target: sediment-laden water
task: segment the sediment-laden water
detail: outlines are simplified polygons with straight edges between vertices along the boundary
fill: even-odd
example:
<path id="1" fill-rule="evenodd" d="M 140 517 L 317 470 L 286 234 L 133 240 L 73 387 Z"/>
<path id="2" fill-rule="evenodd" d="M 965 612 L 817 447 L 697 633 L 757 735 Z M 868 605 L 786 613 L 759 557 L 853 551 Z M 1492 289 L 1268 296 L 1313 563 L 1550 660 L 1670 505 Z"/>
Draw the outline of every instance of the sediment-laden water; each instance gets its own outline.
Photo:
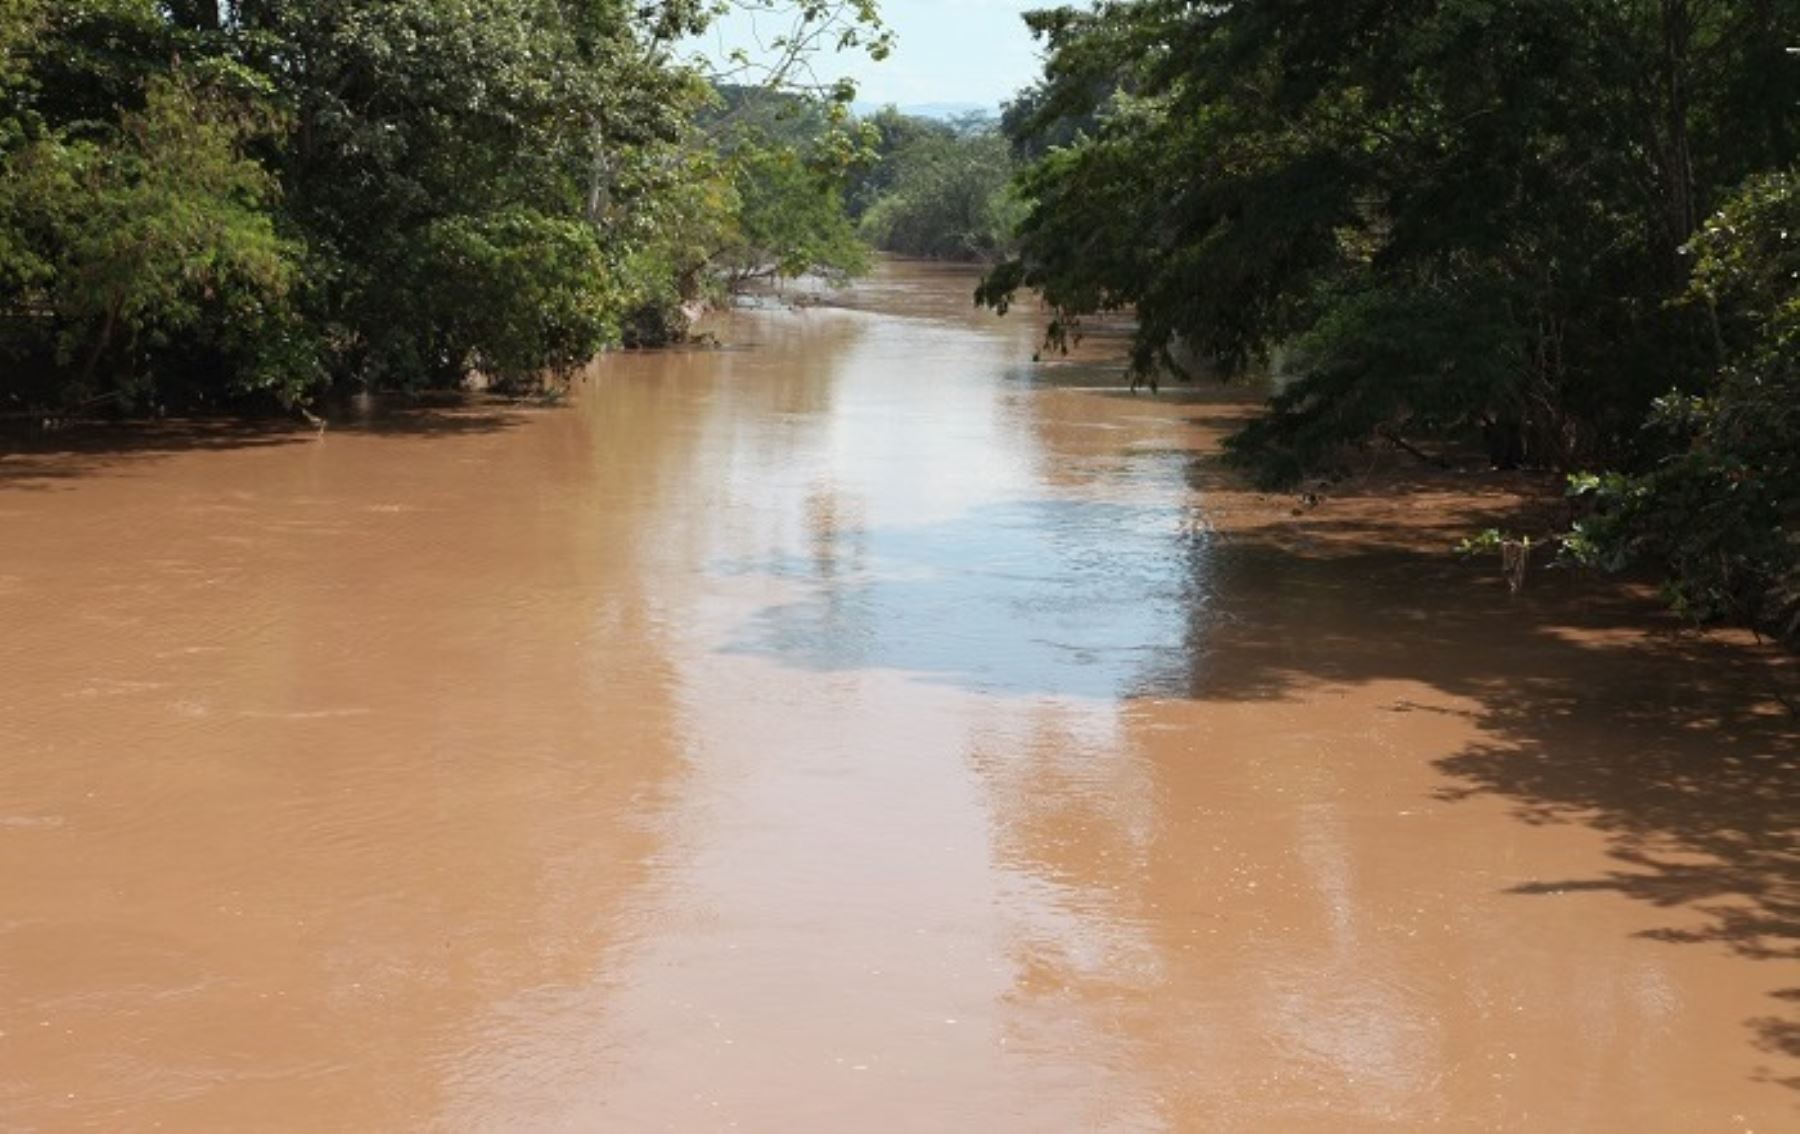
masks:
<path id="1" fill-rule="evenodd" d="M 1331 502 L 1287 527 L 1230 522 L 1261 507 L 1196 460 L 1234 408 L 1202 398 L 1128 396 L 1107 367 L 1034 362 L 1036 324 L 973 313 L 965 272 L 891 264 L 840 306 L 739 311 L 715 328 L 725 349 L 606 357 L 565 406 L 388 410 L 314 434 L 185 424 L 0 457 L 0 1126 L 8 1129 L 897 1130 L 1781 1129 L 1800 1115 L 1800 990 L 1793 723 L 1764 696 L 1765 659 L 1743 643 L 1667 636 L 1637 597 L 1552 579 L 1518 597 L 1437 551 L 1344 539 L 1356 504 Z"/>

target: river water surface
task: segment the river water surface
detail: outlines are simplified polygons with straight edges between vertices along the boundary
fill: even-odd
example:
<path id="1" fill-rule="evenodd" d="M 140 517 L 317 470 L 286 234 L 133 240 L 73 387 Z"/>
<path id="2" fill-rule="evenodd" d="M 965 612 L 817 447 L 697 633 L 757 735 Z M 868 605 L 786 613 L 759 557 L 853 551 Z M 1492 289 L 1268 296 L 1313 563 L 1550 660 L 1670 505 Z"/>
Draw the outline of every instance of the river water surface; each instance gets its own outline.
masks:
<path id="1" fill-rule="evenodd" d="M 567 406 L 393 410 L 307 434 L 185 426 L 6 455 L 0 472 L 0 1129 L 1031 1131 L 1459 1129 L 1779 1130 L 1800 1120 L 1793 732 L 1759 694 L 1760 661 L 1746 646 L 1650 634 L 1644 605 L 1560 584 L 1518 598 L 1427 555 L 1320 541 L 1315 550 L 1232 529 L 1197 457 L 1230 405 L 1125 395 L 1107 367 L 1033 363 L 1038 324 L 970 312 L 966 273 L 891 264 L 839 306 L 738 311 L 715 328 L 725 348 L 604 358 Z"/>

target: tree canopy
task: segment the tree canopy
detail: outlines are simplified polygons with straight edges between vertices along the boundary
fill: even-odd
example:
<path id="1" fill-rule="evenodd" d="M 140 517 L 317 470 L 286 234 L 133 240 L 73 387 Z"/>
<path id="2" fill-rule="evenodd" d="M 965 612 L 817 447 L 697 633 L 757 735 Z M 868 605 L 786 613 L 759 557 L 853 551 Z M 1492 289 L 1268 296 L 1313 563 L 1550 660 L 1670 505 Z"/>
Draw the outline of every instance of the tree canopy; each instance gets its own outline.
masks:
<path id="1" fill-rule="evenodd" d="M 875 133 L 873 161 L 852 183 L 853 202 L 864 237 L 880 249 L 913 256 L 966 261 L 994 260 L 1009 249 L 1022 206 L 1011 184 L 1016 169 L 1010 146 L 991 119 L 976 117 L 949 123 L 912 118 L 887 108 L 868 121 Z"/>
<path id="2" fill-rule="evenodd" d="M 685 45 L 723 8 L 697 0 L 0 0 L 0 362 L 0 410 L 296 403 L 336 385 L 397 389 L 453 384 L 476 372 L 503 384 L 582 362 L 608 343 L 656 338 L 678 321 L 671 313 L 752 256 L 792 270 L 841 255 L 850 230 L 836 197 L 847 160 L 824 128 L 816 152 L 796 164 L 722 144 L 704 123 L 719 102 L 719 67 L 693 57 Z M 771 60 L 729 60 L 729 73 L 813 104 L 846 107 L 851 89 L 812 78 L 818 50 L 888 50 L 871 0 L 735 0 L 788 18 Z M 840 229 L 836 246 L 818 234 L 834 218 Z M 818 111 L 829 125 L 847 112 Z"/>
<path id="3" fill-rule="evenodd" d="M 1744 226 L 1777 213 L 1800 142 L 1800 64 L 1785 49 L 1800 42 L 1800 5 L 1783 0 L 1271 0 L 1110 0 L 1030 15 L 1048 50 L 1044 78 L 1008 115 L 1014 142 L 1035 158 L 1020 181 L 1031 206 L 1020 228 L 1018 254 L 988 275 L 979 298 L 1002 309 L 1020 287 L 1040 290 L 1064 329 L 1096 311 L 1135 310 L 1133 363 L 1138 371 L 1251 371 L 1282 346 L 1297 359 L 1263 416 L 1233 440 L 1233 454 L 1271 484 L 1331 466 L 1347 448 L 1384 440 L 1427 452 L 1481 445 L 1497 463 L 1592 471 L 1616 491 L 1576 551 L 1617 562 L 1626 550 L 1658 555 L 1679 589 L 1712 590 L 1698 564 L 1721 548 L 1690 545 L 1697 518 L 1757 580 L 1754 591 L 1794 558 L 1793 433 L 1771 409 L 1793 393 L 1780 383 L 1795 340 L 1780 329 L 1783 237 L 1749 241 Z M 1744 476 L 1759 486 L 1756 507 L 1743 502 Z"/>

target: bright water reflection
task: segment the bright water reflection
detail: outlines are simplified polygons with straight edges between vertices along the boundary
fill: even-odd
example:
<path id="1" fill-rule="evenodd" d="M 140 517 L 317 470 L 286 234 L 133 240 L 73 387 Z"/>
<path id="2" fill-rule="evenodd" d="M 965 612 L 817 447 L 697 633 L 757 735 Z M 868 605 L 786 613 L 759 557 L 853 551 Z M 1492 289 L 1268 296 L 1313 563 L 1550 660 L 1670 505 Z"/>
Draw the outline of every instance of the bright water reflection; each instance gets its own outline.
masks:
<path id="1" fill-rule="evenodd" d="M 808 597 L 759 611 L 726 650 L 775 658 L 786 664 L 826 671 L 868 668 L 904 670 L 977 692 L 1113 697 L 1185 691 L 1189 677 L 1185 657 L 1193 607 L 1206 599 L 1195 581 L 1204 548 L 1178 504 L 1151 506 L 1069 498 L 978 505 L 957 518 L 914 527 L 832 530 L 807 553 L 719 567 L 726 574 L 758 572 L 800 583 Z"/>

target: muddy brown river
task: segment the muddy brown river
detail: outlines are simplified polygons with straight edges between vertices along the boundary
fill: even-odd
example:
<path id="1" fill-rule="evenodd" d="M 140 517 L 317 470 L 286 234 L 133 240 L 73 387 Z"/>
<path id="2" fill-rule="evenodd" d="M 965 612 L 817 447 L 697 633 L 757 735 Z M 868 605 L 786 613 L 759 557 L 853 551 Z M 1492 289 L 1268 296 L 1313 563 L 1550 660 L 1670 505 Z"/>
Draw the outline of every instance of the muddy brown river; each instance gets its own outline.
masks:
<path id="1" fill-rule="evenodd" d="M 1340 1131 L 1361 1129 L 1716 1131 L 1800 1130 L 1800 895 L 1794 723 L 1765 693 L 1780 667 L 1748 642 L 1674 634 L 1642 596 L 1545 574 L 1518 596 L 1443 552 L 1484 498 L 1328 499 L 1309 515 L 1232 487 L 1205 458 L 1241 398 L 1127 395 L 1110 366 L 1033 361 L 1038 325 L 971 312 L 966 272 L 891 264 L 836 306 L 740 310 L 716 325 L 724 349 L 606 357 L 566 405 L 349 410 L 326 434 L 185 424 L 48 443 L 0 460 L 0 1130 Z"/>

